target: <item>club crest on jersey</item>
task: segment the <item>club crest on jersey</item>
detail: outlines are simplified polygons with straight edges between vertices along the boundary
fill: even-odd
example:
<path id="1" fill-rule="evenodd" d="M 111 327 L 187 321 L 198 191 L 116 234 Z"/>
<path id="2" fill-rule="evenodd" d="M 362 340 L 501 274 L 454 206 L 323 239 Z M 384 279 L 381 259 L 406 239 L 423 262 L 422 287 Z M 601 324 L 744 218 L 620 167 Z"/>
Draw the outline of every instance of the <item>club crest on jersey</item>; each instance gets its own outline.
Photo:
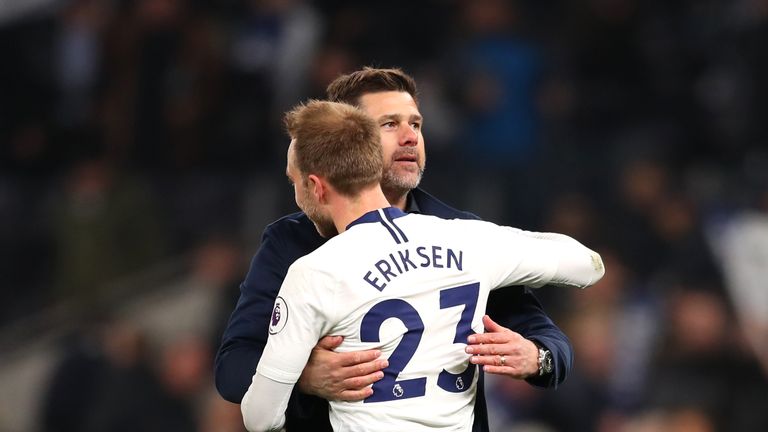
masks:
<path id="1" fill-rule="evenodd" d="M 455 385 L 458 390 L 463 390 L 464 388 L 464 383 L 461 377 L 457 377 Z"/>
<path id="2" fill-rule="evenodd" d="M 284 328 L 288 318 L 288 307 L 286 302 L 283 298 L 278 296 L 275 302 L 271 317 L 269 329 L 269 334 L 277 334 Z"/>

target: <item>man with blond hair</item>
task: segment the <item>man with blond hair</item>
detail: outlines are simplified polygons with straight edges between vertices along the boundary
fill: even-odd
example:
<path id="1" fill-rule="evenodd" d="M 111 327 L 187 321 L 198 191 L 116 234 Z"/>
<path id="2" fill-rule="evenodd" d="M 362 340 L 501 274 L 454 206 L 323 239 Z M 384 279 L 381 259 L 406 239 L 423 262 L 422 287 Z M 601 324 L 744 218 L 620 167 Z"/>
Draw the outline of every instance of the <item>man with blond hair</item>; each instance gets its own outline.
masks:
<path id="1" fill-rule="evenodd" d="M 604 273 L 600 256 L 568 236 L 550 233 L 534 233 L 474 220 L 448 220 L 426 215 L 408 214 L 391 205 L 380 184 L 383 171 L 382 146 L 377 122 L 352 105 L 323 101 L 312 101 L 293 110 L 284 117 L 287 130 L 292 139 L 288 149 L 286 174 L 295 188 L 295 201 L 322 235 L 338 234 L 316 250 L 292 263 L 273 307 L 267 344 L 240 408 L 248 431 L 278 431 L 284 426 L 287 403 L 318 339 L 329 334 L 344 337 L 337 351 L 377 350 L 388 360 L 382 379 L 372 384 L 371 394 L 362 401 L 330 401 L 330 420 L 335 431 L 450 430 L 469 431 L 473 428 L 478 358 L 468 353 L 468 336 L 483 332 L 483 316 L 490 291 L 509 285 L 540 287 L 547 284 L 584 288 L 598 281 Z M 505 357 L 494 355 L 495 365 L 505 367 Z"/>
<path id="2" fill-rule="evenodd" d="M 378 127 L 384 159 L 381 187 L 390 204 L 407 213 L 421 213 L 445 218 L 478 219 L 476 215 L 452 208 L 419 187 L 426 161 L 422 131 L 423 119 L 419 110 L 416 84 L 411 76 L 398 69 L 365 68 L 338 77 L 327 87 L 328 100 L 347 103 L 358 107 L 375 121 Z M 294 261 L 321 246 L 331 234 L 320 235 L 307 215 L 299 212 L 281 218 L 265 228 L 260 247 L 242 284 L 240 298 L 227 327 L 216 359 L 215 382 L 220 395 L 231 402 L 240 403 L 249 385 L 265 346 L 274 302 L 288 268 Z M 474 432 L 488 432 L 488 427 L 482 372 L 492 373 L 525 380 L 534 386 L 555 388 L 565 380 L 572 363 L 572 348 L 568 339 L 546 314 L 541 305 L 529 289 L 519 286 L 491 293 L 492 303 L 505 306 L 500 317 L 508 329 L 485 317 L 486 333 L 470 337 L 470 349 L 483 366 L 478 386 Z M 327 400 L 357 401 L 370 396 L 372 383 L 383 378 L 382 368 L 388 367 L 376 349 L 340 353 L 335 349 L 342 341 L 342 337 L 330 336 L 320 340 L 313 351 L 288 407 L 287 425 L 292 432 L 330 430 Z M 504 365 L 496 364 L 498 354 L 504 357 Z"/>

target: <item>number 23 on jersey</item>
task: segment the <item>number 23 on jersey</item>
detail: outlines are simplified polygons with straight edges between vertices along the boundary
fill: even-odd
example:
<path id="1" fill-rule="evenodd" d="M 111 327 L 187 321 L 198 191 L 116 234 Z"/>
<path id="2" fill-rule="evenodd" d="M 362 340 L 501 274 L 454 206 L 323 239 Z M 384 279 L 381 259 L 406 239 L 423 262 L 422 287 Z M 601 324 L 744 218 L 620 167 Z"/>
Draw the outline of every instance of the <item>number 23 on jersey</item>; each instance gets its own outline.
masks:
<path id="1" fill-rule="evenodd" d="M 385 377 L 372 385 L 373 394 L 363 401 L 367 403 L 380 402 L 424 396 L 426 391 L 426 377 L 398 380 L 399 375 L 409 362 L 416 351 L 425 329 L 423 321 L 416 309 L 407 301 L 400 299 L 388 299 L 374 305 L 364 316 L 361 324 L 360 335 L 362 342 L 380 342 L 379 331 L 384 321 L 390 318 L 399 319 L 407 330 L 389 358 L 389 366 L 383 370 Z M 440 290 L 439 305 L 434 306 L 443 309 L 463 305 L 464 309 L 457 324 L 453 343 L 466 343 L 468 336 L 472 333 L 471 324 L 476 307 L 479 294 L 479 282 Z M 443 369 L 438 376 L 437 386 L 448 392 L 459 393 L 468 390 L 475 374 L 476 365 L 469 364 L 465 370 L 457 374 L 451 373 Z"/>

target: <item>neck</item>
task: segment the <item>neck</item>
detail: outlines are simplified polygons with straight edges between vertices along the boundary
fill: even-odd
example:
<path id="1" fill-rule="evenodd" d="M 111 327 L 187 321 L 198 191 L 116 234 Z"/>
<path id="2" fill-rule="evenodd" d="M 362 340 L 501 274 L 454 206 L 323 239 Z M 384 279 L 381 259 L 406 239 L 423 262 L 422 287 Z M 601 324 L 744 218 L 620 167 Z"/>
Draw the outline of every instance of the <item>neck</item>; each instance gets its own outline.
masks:
<path id="1" fill-rule="evenodd" d="M 399 190 L 397 191 L 387 190 L 383 192 L 387 200 L 391 206 L 396 207 L 405 212 L 407 201 L 407 197 L 408 191 L 403 192 Z"/>
<path id="2" fill-rule="evenodd" d="M 364 190 L 356 196 L 351 198 L 339 195 L 335 203 L 331 205 L 331 216 L 339 233 L 344 232 L 349 224 L 368 212 L 382 208 L 390 207 L 390 203 L 378 184 L 369 188 Z"/>

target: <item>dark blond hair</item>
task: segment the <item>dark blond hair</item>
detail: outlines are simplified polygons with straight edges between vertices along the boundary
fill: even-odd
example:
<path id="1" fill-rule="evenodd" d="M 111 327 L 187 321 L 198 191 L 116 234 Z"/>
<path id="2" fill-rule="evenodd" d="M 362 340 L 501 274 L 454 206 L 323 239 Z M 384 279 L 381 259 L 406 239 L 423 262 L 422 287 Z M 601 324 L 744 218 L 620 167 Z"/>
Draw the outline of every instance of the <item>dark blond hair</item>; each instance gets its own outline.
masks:
<path id="1" fill-rule="evenodd" d="M 359 107 L 360 99 L 364 94 L 390 91 L 407 92 L 417 101 L 417 87 L 413 78 L 398 68 L 382 69 L 378 68 L 364 67 L 363 69 L 348 74 L 342 75 L 329 84 L 326 90 L 328 100 L 336 102 L 342 102 Z"/>
<path id="2" fill-rule="evenodd" d="M 284 122 L 287 132 L 293 140 L 295 161 L 304 181 L 310 173 L 325 178 L 340 193 L 347 196 L 353 196 L 364 188 L 381 182 L 383 167 L 383 157 L 379 129 L 375 121 L 357 108 L 348 104 L 325 101 L 311 100 L 305 104 L 298 105 L 285 115 Z"/>

